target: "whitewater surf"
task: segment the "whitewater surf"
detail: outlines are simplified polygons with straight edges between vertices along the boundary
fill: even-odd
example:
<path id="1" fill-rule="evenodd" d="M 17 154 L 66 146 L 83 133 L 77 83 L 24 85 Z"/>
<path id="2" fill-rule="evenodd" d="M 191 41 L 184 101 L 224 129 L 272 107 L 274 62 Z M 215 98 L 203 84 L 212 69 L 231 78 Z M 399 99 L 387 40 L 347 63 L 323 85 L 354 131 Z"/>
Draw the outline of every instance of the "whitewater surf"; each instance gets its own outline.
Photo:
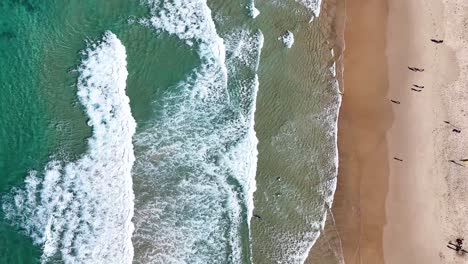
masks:
<path id="1" fill-rule="evenodd" d="M 61 259 L 66 263 L 131 263 L 133 258 L 133 249 L 131 238 L 134 228 L 131 220 L 133 216 L 134 200 L 132 185 L 131 169 L 135 159 L 133 151 L 132 139 L 136 125 L 130 110 L 129 99 L 125 94 L 127 73 L 125 48 L 117 37 L 112 32 L 106 32 L 102 40 L 95 43 L 89 43 L 87 48 L 82 52 L 83 59 L 78 69 L 77 96 L 89 118 L 88 125 L 93 128 L 93 135 L 88 141 L 89 151 L 77 161 L 69 162 L 54 160 L 50 161 L 42 172 L 31 171 L 25 181 L 25 188 L 14 188 L 10 195 L 3 197 L 3 209 L 7 217 L 13 224 L 17 225 L 43 249 L 42 262 L 46 263 L 54 259 Z"/>

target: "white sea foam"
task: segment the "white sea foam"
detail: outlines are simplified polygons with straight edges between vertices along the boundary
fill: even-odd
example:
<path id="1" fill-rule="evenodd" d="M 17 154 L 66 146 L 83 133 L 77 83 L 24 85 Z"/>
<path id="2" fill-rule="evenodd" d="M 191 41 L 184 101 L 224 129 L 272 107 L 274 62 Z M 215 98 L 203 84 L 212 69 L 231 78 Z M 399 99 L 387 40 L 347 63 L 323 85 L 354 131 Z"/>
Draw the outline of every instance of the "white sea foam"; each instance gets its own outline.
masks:
<path id="1" fill-rule="evenodd" d="M 333 77 L 336 78 L 336 62 L 334 61 L 333 60 L 332 66 L 330 68 L 330 72 L 331 72 Z M 335 49 L 331 49 L 331 57 L 333 58 L 335 57 L 334 50 Z M 335 86 L 339 85 L 336 83 L 335 83 Z M 336 82 L 336 80 L 335 78 L 335 82 Z"/>
<path id="2" fill-rule="evenodd" d="M 211 12 L 205 0 L 195 0 L 191 1 L 177 0 L 172 1 L 162 0 L 147 0 L 147 4 L 150 6 L 152 15 L 149 19 L 142 20 L 143 23 L 151 25 L 155 29 L 172 34 L 185 41 L 188 45 L 192 46 L 195 42 L 199 45 L 198 50 L 202 58 L 210 61 L 206 61 L 205 64 L 214 65 L 224 69 L 222 77 L 226 80 L 225 59 L 225 48 L 221 37 L 217 33 L 214 22 L 211 16 Z"/>
<path id="3" fill-rule="evenodd" d="M 284 45 L 288 48 L 291 48 L 293 46 L 294 42 L 294 36 L 292 32 L 288 31 L 280 37 L 279 36 L 278 40 L 282 41 Z"/>
<path id="4" fill-rule="evenodd" d="M 254 75 L 244 80 L 234 89 L 239 93 L 241 112 L 236 125 L 244 130 L 244 135 L 240 137 L 238 142 L 224 157 L 221 166 L 228 168 L 231 175 L 237 180 L 241 187 L 241 203 L 247 208 L 247 223 L 249 227 L 249 237 L 250 235 L 250 222 L 253 215 L 254 205 L 253 196 L 256 189 L 256 179 L 258 150 L 257 149 L 258 141 L 254 127 L 255 123 L 256 100 L 259 86 L 258 75 L 256 74 L 259 64 L 261 52 L 264 42 L 264 37 L 261 31 L 253 33 L 246 29 L 229 34 L 226 38 L 226 44 L 229 55 L 227 61 L 229 76 L 239 76 L 241 71 L 247 69 Z"/>
<path id="5" fill-rule="evenodd" d="M 330 128 L 327 137 L 331 140 L 333 140 L 334 147 L 333 152 L 328 153 L 333 160 L 332 167 L 331 165 L 325 173 L 332 177 L 323 182 L 320 190 L 321 196 L 325 202 L 320 207 L 320 211 L 324 213 L 319 224 L 316 228 L 311 229 L 316 231 L 309 234 L 310 237 L 309 242 L 299 247 L 306 250 L 297 250 L 296 253 L 290 255 L 290 263 L 304 263 L 309 255 L 310 251 L 315 244 L 321 233 L 325 227 L 328 213 L 332 207 L 337 186 L 337 179 L 339 163 L 338 148 L 338 117 L 342 101 L 342 97 L 338 95 L 340 89 L 336 74 L 336 61 L 333 61 L 332 67 L 330 68 L 330 72 L 333 78 L 331 85 L 333 89 L 335 89 L 337 94 L 334 101 L 323 111 L 322 115 L 324 118 L 323 123 Z M 336 254 L 339 263 L 344 263 L 343 254 L 341 251 Z M 331 53 L 332 57 L 334 57 L 334 51 L 332 48 Z M 307 238 L 303 241 L 307 242 Z M 342 251 L 342 248 L 337 249 Z M 341 241 L 338 241 L 341 245 Z"/>
<path id="6" fill-rule="evenodd" d="M 230 50 L 226 51 L 223 39 L 218 35 L 209 9 L 205 0 L 184 1 L 180 0 L 171 1 L 153 0 L 147 2 L 151 10 L 151 17 L 139 21 L 159 31 L 174 35 L 198 52 L 201 64 L 192 71 L 185 80 L 170 88 L 154 105 L 154 110 L 158 117 L 134 137 L 138 155 L 135 167 L 135 185 L 137 195 L 135 220 L 136 230 L 133 239 L 136 251 L 135 263 L 240 263 L 247 252 L 243 251 L 241 231 L 248 226 L 248 212 L 252 210 L 252 204 L 247 204 L 255 187 L 256 149 L 257 142 L 253 128 L 253 117 L 256 92 L 259 86 L 254 74 L 258 63 L 242 52 L 254 52 L 254 57 L 258 58 L 257 50 L 246 50 L 235 54 Z M 228 81 L 228 77 L 238 73 L 228 66 L 232 62 L 249 69 L 252 73 L 250 77 Z"/>
<path id="7" fill-rule="evenodd" d="M 298 244 L 298 248 L 303 249 L 297 251 L 289 256 L 290 263 L 305 263 L 309 255 L 310 251 L 315 244 L 321 233 L 324 229 L 326 224 L 328 212 L 331 210 L 337 185 L 337 179 L 339 162 L 338 149 L 338 117 L 342 100 L 341 96 L 337 96 L 336 102 L 333 102 L 324 112 L 324 116 L 326 116 L 326 125 L 332 128 L 329 132 L 329 137 L 333 139 L 334 143 L 334 151 L 329 154 L 333 160 L 333 164 L 327 173 L 333 177 L 322 183 L 320 191 L 324 201 L 319 210 L 324 213 L 321 220 L 316 228 L 311 229 L 316 231 L 309 234 L 310 239 L 304 239 L 303 245 Z M 339 263 L 344 263 L 343 252 L 339 252 L 335 255 Z M 339 86 L 337 80 L 334 78 L 333 88 L 339 91 Z M 341 251 L 342 247 L 337 250 Z M 337 241 L 339 242 L 341 247 L 341 241 Z M 331 71 L 332 75 L 335 72 Z M 333 77 L 337 77 L 334 74 Z M 330 248 L 331 250 L 335 249 Z"/>
<path id="8" fill-rule="evenodd" d="M 88 124 L 93 127 L 93 135 L 88 141 L 89 151 L 77 161 L 69 163 L 54 161 L 48 163 L 42 176 L 33 170 L 26 179 L 24 189 L 14 189 L 11 195 L 4 197 L 3 207 L 7 218 L 19 226 L 32 238 L 34 243 L 43 246 L 42 262 L 46 264 L 51 257 L 60 258 L 66 263 L 131 263 L 133 256 L 131 237 L 134 228 L 132 223 L 134 195 L 132 189 L 131 169 L 134 161 L 132 139 L 136 125 L 130 110 L 129 99 L 125 94 L 127 73 L 125 48 L 113 33 L 106 32 L 101 42 L 92 44 L 84 51 L 77 84 L 79 100 L 84 107 L 89 118 Z"/>
<path id="9" fill-rule="evenodd" d="M 330 71 L 333 77 L 336 77 L 336 64 L 334 61 L 331 67 L 330 66 Z"/>
<path id="10" fill-rule="evenodd" d="M 255 0 L 251 0 L 250 4 L 249 5 L 249 9 L 250 15 L 252 18 L 256 18 L 260 13 L 260 12 L 255 6 Z"/>
<path id="11" fill-rule="evenodd" d="M 229 158 L 231 164 L 237 164 L 231 167 L 237 168 L 239 171 L 234 174 L 243 187 L 244 197 L 247 208 L 248 223 L 250 227 L 250 221 L 252 217 L 254 208 L 253 195 L 256 189 L 256 183 L 255 178 L 258 152 L 257 147 L 258 142 L 254 128 L 255 122 L 254 120 L 256 108 L 256 101 L 259 85 L 258 76 L 256 73 L 251 80 L 245 82 L 238 90 L 245 95 L 240 97 L 247 102 L 241 102 L 242 108 L 248 110 L 242 119 L 245 122 L 244 127 L 248 128 L 247 134 L 242 140 L 237 147 L 232 150 L 227 157 Z M 232 33 L 226 37 L 226 45 L 229 52 L 228 65 L 230 75 L 238 75 L 238 71 L 242 70 L 242 64 L 253 72 L 257 71 L 259 65 L 261 52 L 264 42 L 264 37 L 261 31 L 254 34 L 247 30 L 240 30 L 242 31 Z"/>
<path id="12" fill-rule="evenodd" d="M 336 90 L 337 94 L 334 101 L 327 107 L 321 115 L 323 118 L 323 122 L 329 128 L 327 137 L 334 142 L 334 146 L 333 151 L 327 154 L 333 161 L 330 167 L 323 173 L 330 176 L 326 180 L 321 183 L 320 190 L 320 195 L 323 199 L 324 203 L 320 205 L 320 210 L 322 213 L 322 217 L 319 222 L 313 223 L 316 225 L 310 229 L 314 231 L 309 234 L 308 233 L 309 239 L 305 239 L 302 246 L 299 242 L 298 246 L 299 250 L 289 256 L 290 263 L 305 263 L 305 262 L 309 255 L 310 251 L 315 244 L 321 233 L 325 227 L 328 212 L 331 210 L 337 185 L 337 179 L 339 162 L 338 157 L 338 144 L 337 140 L 338 130 L 338 117 L 342 99 L 338 94 L 339 86 L 336 76 L 333 75 L 332 88 Z M 339 259 L 340 263 L 344 263 L 342 252 L 335 256 Z"/>
<path id="13" fill-rule="evenodd" d="M 287 226 L 283 229 L 277 228 L 274 233 L 273 241 L 282 241 L 282 246 L 273 249 L 269 256 L 280 263 L 304 263 L 311 249 L 320 235 L 325 225 L 327 214 L 333 204 L 333 196 L 336 188 L 338 163 L 337 138 L 337 128 L 338 112 L 342 98 L 338 94 L 338 83 L 330 73 L 331 88 L 337 90 L 327 104 L 327 107 L 318 113 L 310 113 L 287 121 L 280 129 L 278 134 L 272 138 L 272 144 L 284 160 L 293 168 L 309 167 L 317 170 L 314 174 L 317 178 L 317 183 L 312 185 L 310 191 L 314 198 L 302 204 L 297 203 L 295 208 L 291 208 L 294 213 L 288 212 L 288 214 L 278 215 L 284 219 L 290 218 L 292 223 L 299 220 L 301 224 Z M 320 128 L 314 138 L 320 139 L 320 143 L 326 142 L 326 144 L 316 144 L 304 145 L 302 140 L 305 135 L 310 135 L 311 128 Z M 286 187 L 280 191 L 286 196 L 295 196 L 294 190 Z M 307 159 L 296 159 L 299 157 L 307 157 Z M 315 165 L 320 162 L 320 166 Z M 292 199 L 297 199 L 299 196 Z"/>
<path id="14" fill-rule="evenodd" d="M 322 0 L 295 0 L 305 6 L 308 10 L 312 12 L 315 17 L 319 17 L 321 9 Z M 313 17 L 312 18 L 313 20 Z"/>

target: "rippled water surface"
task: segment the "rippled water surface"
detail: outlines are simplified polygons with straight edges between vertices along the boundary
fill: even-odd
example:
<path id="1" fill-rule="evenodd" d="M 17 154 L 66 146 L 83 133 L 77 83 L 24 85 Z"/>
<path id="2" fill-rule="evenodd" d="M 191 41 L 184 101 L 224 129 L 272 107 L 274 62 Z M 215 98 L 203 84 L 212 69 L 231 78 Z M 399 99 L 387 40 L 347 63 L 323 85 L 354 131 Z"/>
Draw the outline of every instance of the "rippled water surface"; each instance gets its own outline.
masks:
<path id="1" fill-rule="evenodd" d="M 0 224 L 0 263 L 87 263 L 91 261 L 139 263 L 301 263 L 318 235 L 335 188 L 336 166 L 335 123 L 339 100 L 332 70 L 328 25 L 322 17 L 311 19 L 318 11 L 319 3 L 314 1 L 242 0 L 231 1 L 201 0 L 23 1 L 5 0 L 0 3 L 0 187 L 2 194 L 2 208 Z M 294 40 L 289 49 L 281 39 L 289 31 Z M 135 134 L 132 128 L 133 119 L 136 125 Z M 115 247 L 122 249 L 117 255 Z"/>

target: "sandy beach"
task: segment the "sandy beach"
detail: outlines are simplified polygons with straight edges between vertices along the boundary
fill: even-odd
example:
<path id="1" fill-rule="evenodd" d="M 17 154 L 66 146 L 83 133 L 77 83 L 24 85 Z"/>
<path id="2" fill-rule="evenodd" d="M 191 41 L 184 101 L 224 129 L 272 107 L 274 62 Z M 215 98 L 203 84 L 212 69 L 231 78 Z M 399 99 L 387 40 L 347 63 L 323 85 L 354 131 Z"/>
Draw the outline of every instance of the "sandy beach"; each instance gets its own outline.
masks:
<path id="1" fill-rule="evenodd" d="M 364 263 L 386 263 L 390 264 L 423 263 L 468 263 L 468 256 L 460 256 L 446 247 L 448 241 L 453 241 L 458 237 L 468 237 L 468 169 L 462 159 L 468 158 L 466 147 L 468 140 L 467 94 L 468 58 L 468 2 L 461 0 L 435 0 L 431 1 L 415 0 L 347 0 L 346 7 L 343 101 L 340 112 L 338 140 L 340 162 L 338 184 L 333 210 L 334 221 L 329 221 L 324 233 L 317 244 L 322 247 L 332 241 L 342 247 L 345 264 Z M 308 263 L 324 263 L 316 260 L 326 259 L 327 263 L 331 263 L 330 257 L 317 258 L 317 250 L 313 249 Z M 408 67 L 420 68 L 425 71 L 411 71 Z M 442 43 L 434 43 L 431 39 L 442 40 Z M 335 257 L 335 263 L 344 261 Z"/>
<path id="2" fill-rule="evenodd" d="M 390 128 L 393 121 L 392 105 L 387 97 L 389 91 L 388 66 L 385 50 L 387 45 L 386 40 L 387 14 L 388 10 L 385 1 L 346 1 L 345 49 L 344 56 L 344 83 L 342 88 L 344 92 L 342 107 L 340 111 L 338 141 L 340 161 L 338 177 L 338 184 L 333 211 L 342 243 L 345 263 L 383 263 L 382 229 L 386 222 L 385 200 L 388 189 L 389 167 L 389 159 L 386 133 Z"/>

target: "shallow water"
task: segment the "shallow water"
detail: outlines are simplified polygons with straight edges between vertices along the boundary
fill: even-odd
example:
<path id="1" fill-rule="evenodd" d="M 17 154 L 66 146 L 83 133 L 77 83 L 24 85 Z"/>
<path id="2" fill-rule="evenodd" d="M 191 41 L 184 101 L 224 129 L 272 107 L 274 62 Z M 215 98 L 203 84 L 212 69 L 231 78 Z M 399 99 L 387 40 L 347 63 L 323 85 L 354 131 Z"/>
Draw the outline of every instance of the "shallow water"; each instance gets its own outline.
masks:
<path id="1" fill-rule="evenodd" d="M 44 251 L 44 239 L 36 239 L 47 230 L 44 219 L 29 218 L 26 222 L 19 219 L 41 207 L 36 202 L 27 203 L 23 209 L 5 207 L 13 197 L 26 197 L 33 178 L 40 182 L 37 195 L 41 196 L 53 181 L 47 181 L 47 172 L 54 171 L 55 160 L 65 167 L 80 163 L 93 149 L 88 140 L 98 130 L 88 122 L 89 110 L 77 94 L 78 67 L 87 55 L 79 53 L 92 43 L 99 43 L 107 29 L 112 31 L 126 49 L 128 77 L 126 83 L 126 93 L 130 99 L 131 114 L 138 125 L 133 140 L 135 158 L 132 173 L 135 202 L 133 222 L 135 226 L 132 239 L 133 263 L 301 263 L 317 235 L 323 221 L 325 201 L 329 203 L 334 190 L 336 171 L 335 134 L 336 108 L 339 103 L 330 63 L 331 59 L 325 22 L 318 18 L 311 22 L 312 10 L 295 1 L 164 1 L 160 0 L 134 1 L 119 0 L 110 2 L 80 1 L 2 1 L 0 5 L 0 43 L 0 88 L 0 163 L 0 186 L 3 196 L 0 248 L 0 258 L 8 263 L 35 263 L 41 260 L 69 263 L 83 252 L 91 242 L 88 238 L 81 248 L 76 242 L 72 251 Z M 108 205 L 118 194 L 96 186 L 107 194 L 109 199 L 79 199 L 78 193 L 98 192 L 85 184 L 71 191 L 71 201 L 99 206 L 100 211 L 92 210 L 88 219 L 80 212 L 75 217 L 80 224 L 92 222 L 116 208 Z M 54 222 L 51 230 L 55 231 L 59 249 L 63 247 L 67 231 Z M 279 38 L 287 31 L 293 32 L 295 42 L 288 49 Z M 106 159 L 109 178 L 118 162 Z M 111 153 L 119 153 L 120 145 L 105 145 Z M 85 172 L 72 174 L 89 184 Z M 46 213 L 47 219 L 63 219 L 61 215 Z M 261 11 L 254 20 L 253 5 Z M 93 240 L 94 247 L 110 248 Z M 85 168 L 95 172 L 96 162 Z M 118 172 L 115 177 L 123 180 L 125 173 Z M 115 107 L 117 102 L 110 99 L 109 104 Z M 64 205 L 66 213 L 71 207 Z"/>

